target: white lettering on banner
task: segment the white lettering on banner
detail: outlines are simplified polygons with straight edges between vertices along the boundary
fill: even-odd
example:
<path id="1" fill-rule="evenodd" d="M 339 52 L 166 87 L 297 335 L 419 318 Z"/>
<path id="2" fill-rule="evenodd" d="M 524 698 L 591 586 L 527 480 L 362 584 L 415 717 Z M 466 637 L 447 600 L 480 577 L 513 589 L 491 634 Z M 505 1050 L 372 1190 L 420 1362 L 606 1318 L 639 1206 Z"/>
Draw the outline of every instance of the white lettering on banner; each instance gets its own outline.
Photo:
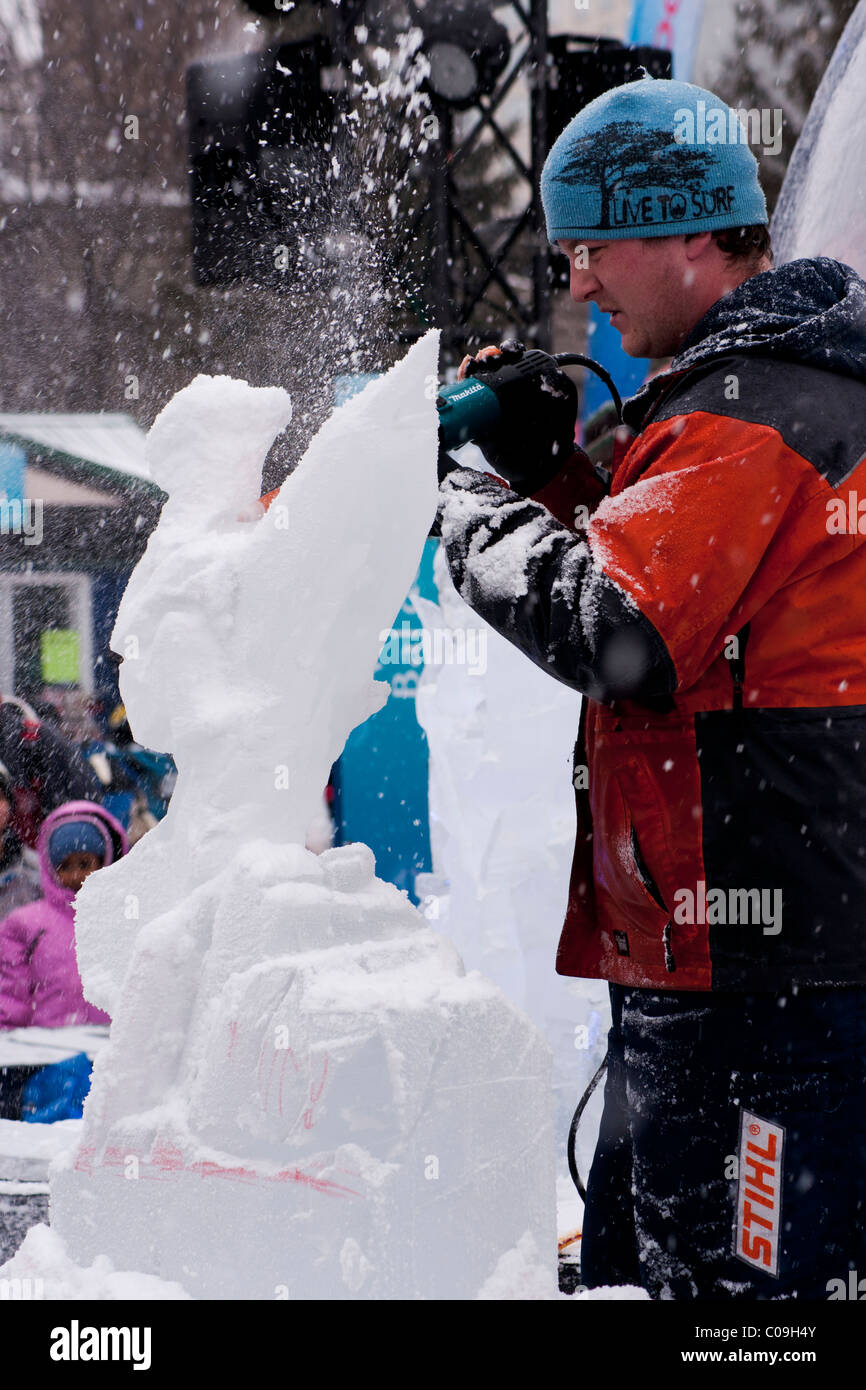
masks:
<path id="1" fill-rule="evenodd" d="M 781 1204 L 782 1166 L 785 1130 L 782 1126 L 766 1120 L 742 1108 L 740 1114 L 739 1172 L 737 1199 L 737 1216 L 734 1253 L 738 1258 L 774 1277 L 778 1277 L 779 1240 Z"/>

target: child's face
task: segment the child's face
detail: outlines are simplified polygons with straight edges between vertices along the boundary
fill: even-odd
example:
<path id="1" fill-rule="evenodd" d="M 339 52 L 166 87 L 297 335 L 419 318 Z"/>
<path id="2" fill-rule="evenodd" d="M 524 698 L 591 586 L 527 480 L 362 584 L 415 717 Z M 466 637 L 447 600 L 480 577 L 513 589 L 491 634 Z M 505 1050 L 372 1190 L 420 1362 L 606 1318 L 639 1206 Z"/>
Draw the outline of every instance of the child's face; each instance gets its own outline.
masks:
<path id="1" fill-rule="evenodd" d="M 56 869 L 57 878 L 65 888 L 70 889 L 77 893 L 85 880 L 90 874 L 102 866 L 102 859 L 92 852 L 73 852 L 68 855 Z"/>

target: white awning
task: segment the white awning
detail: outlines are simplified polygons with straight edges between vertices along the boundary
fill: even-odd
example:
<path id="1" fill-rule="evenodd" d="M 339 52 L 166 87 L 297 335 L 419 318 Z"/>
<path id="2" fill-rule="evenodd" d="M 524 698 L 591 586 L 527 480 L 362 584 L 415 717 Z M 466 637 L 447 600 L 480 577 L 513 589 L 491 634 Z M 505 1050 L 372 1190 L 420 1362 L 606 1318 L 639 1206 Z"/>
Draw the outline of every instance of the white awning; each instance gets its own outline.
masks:
<path id="1" fill-rule="evenodd" d="M 55 414 L 39 413 L 0 413 L 0 435 L 12 436 L 129 477 L 151 482 L 145 459 L 145 433 L 128 414 L 120 412 Z"/>

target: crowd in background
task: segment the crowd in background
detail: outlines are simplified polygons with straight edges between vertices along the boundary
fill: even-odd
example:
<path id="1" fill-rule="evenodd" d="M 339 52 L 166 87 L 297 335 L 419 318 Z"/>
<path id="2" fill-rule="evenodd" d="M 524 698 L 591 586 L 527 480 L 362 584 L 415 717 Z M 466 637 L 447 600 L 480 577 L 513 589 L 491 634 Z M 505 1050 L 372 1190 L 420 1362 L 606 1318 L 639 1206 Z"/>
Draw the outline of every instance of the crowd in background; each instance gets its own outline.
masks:
<path id="1" fill-rule="evenodd" d="M 87 876 L 116 861 L 166 813 L 176 773 L 171 758 L 144 748 L 134 742 L 122 704 L 112 708 L 82 742 L 70 738 L 49 705 L 38 713 L 24 701 L 12 696 L 0 699 L 0 1034 L 23 1028 L 109 1024 L 110 1018 L 85 1000 L 76 960 L 74 938 L 74 899 Z M 51 1120 L 78 1115 L 89 1085 L 90 1060 L 84 1053 L 57 1065 L 31 1068 L 0 1064 L 0 1118 Z"/>

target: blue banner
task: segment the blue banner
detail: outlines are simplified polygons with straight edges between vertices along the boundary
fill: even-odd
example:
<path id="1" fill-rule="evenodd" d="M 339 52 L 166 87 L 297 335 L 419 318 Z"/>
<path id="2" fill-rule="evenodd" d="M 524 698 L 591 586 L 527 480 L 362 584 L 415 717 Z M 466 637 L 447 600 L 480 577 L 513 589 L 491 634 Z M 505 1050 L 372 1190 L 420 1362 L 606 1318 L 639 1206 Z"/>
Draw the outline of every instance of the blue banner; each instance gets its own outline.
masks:
<path id="1" fill-rule="evenodd" d="M 428 537 L 413 586 L 394 621 L 381 650 L 374 678 L 390 684 L 390 696 L 382 709 L 352 731 L 331 774 L 334 795 L 331 809 L 335 825 L 335 845 L 358 841 L 367 844 L 375 855 L 377 876 L 407 891 L 412 902 L 418 904 L 414 883 L 415 874 L 432 870 L 429 830 L 427 738 L 416 717 L 415 696 L 423 664 L 421 636 L 423 627 L 411 600 L 411 592 L 437 602 L 438 595 L 433 575 L 433 561 L 438 541 Z M 376 379 L 376 373 L 338 375 L 334 383 L 335 408 Z"/>
<path id="2" fill-rule="evenodd" d="M 390 684 L 390 695 L 383 709 L 352 731 L 334 772 L 336 843 L 363 841 L 374 851 L 377 875 L 405 890 L 416 905 L 415 874 L 432 871 L 428 803 L 428 750 L 426 736 L 416 717 L 415 696 L 423 667 L 422 624 L 414 607 L 407 596 L 384 643 L 374 677 Z M 436 603 L 438 595 L 433 575 L 433 562 L 438 540 L 427 539 L 413 591 Z"/>
<path id="3" fill-rule="evenodd" d="M 24 487 L 27 458 L 25 450 L 17 444 L 0 439 L 0 497 L 9 502 L 22 502 L 24 495 Z"/>
<path id="4" fill-rule="evenodd" d="M 635 0 L 627 42 L 652 45 L 672 51 L 673 79 L 684 81 L 691 80 L 698 40 L 704 16 L 704 0 Z"/>

